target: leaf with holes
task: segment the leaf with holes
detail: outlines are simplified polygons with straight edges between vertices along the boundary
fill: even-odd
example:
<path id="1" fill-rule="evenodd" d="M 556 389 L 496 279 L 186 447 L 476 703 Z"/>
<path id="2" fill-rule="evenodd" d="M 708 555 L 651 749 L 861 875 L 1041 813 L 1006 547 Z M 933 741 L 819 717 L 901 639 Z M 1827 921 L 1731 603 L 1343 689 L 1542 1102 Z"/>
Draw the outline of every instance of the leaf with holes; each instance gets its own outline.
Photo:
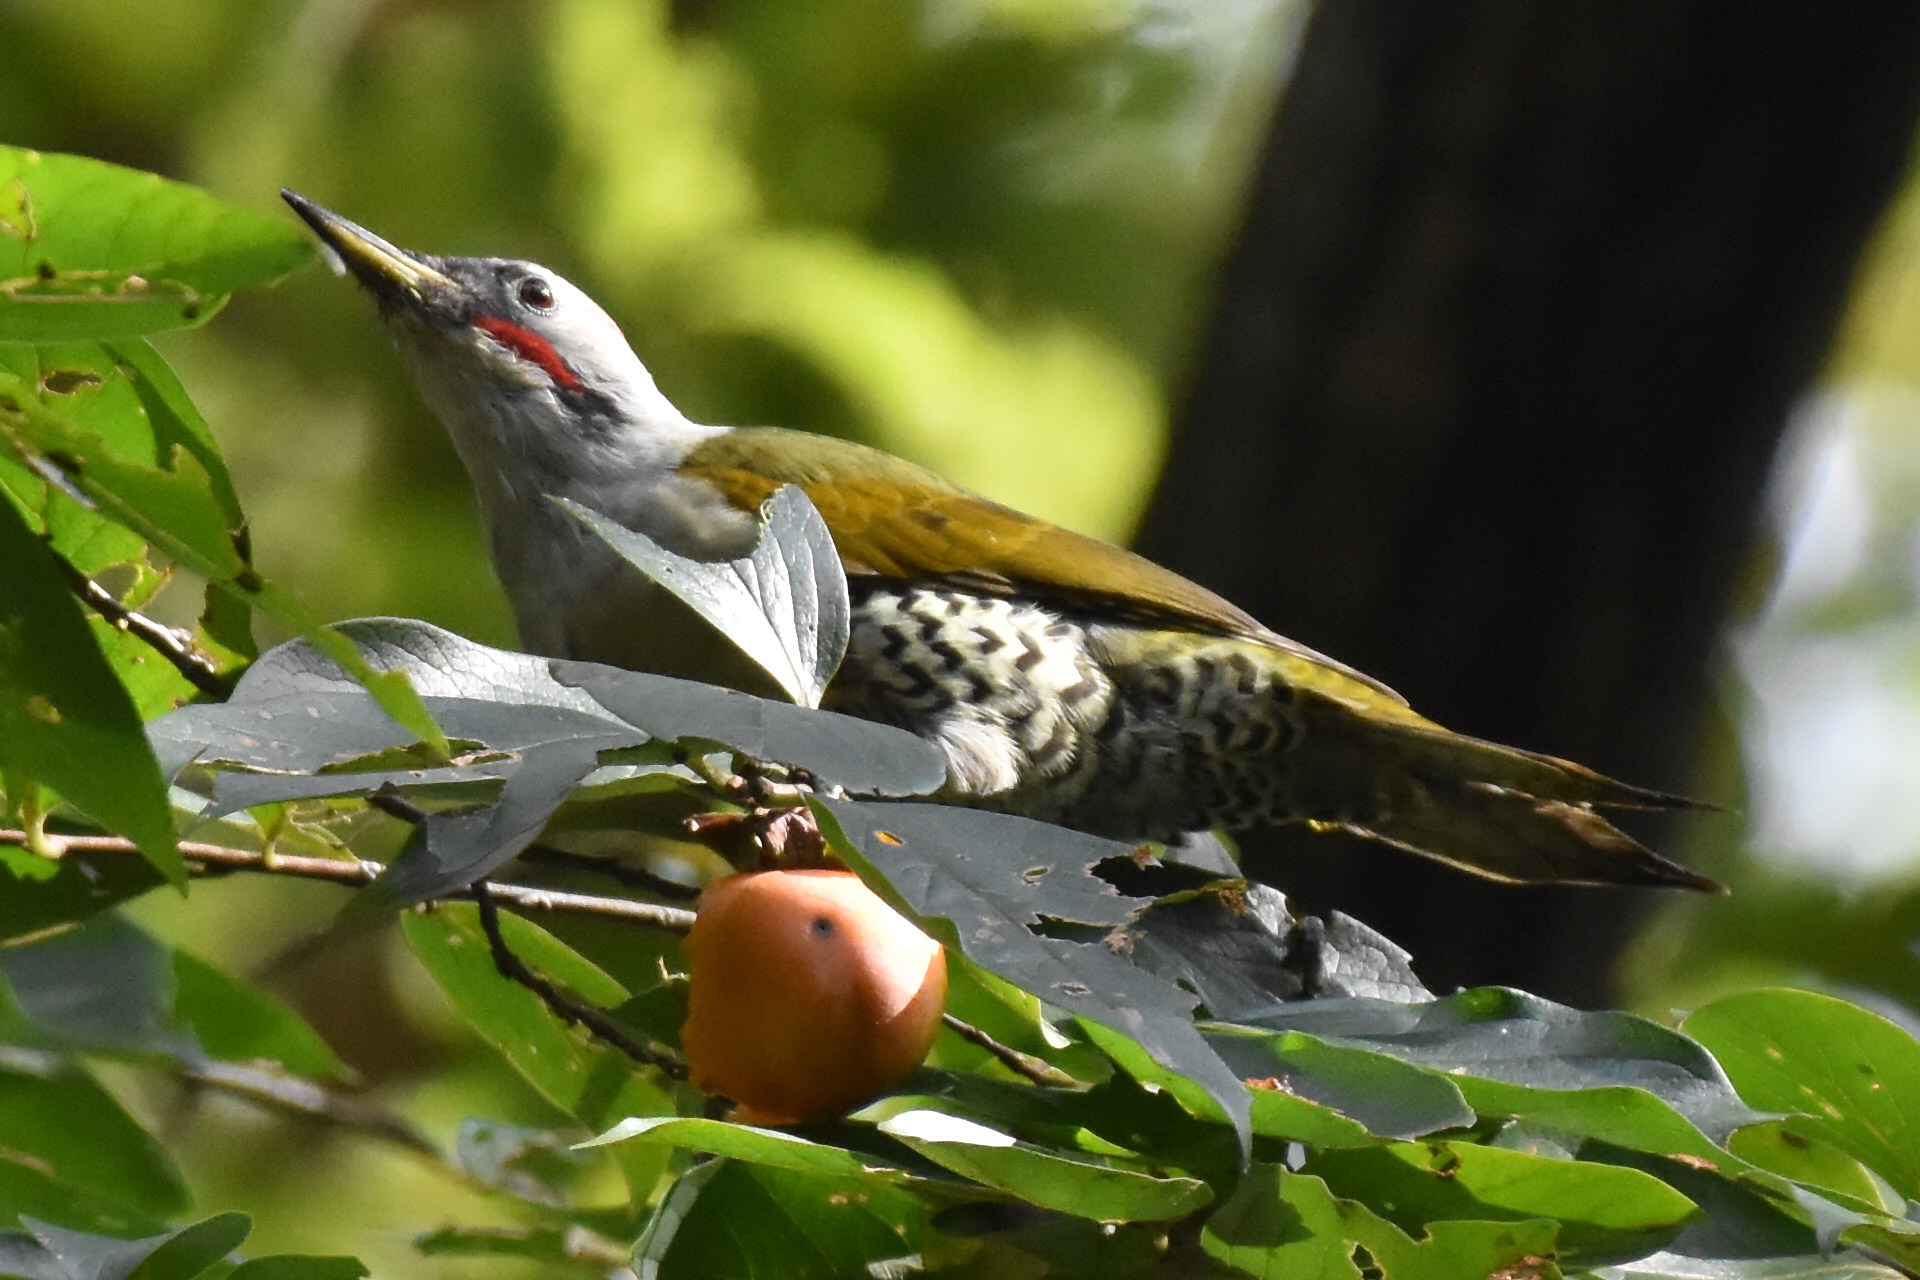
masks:
<path id="1" fill-rule="evenodd" d="M 1100 942 L 1084 943 L 1048 936 L 1039 930 L 1050 920 L 1097 926 L 1119 926 L 1148 901 L 1124 897 L 1089 870 L 1102 860 L 1129 855 L 1133 847 L 1022 818 L 930 804 L 818 800 L 814 809 L 837 853 L 884 895 L 924 921 L 945 921 L 936 934 L 985 968 L 1051 1004 L 1113 1029 L 1141 1045 L 1155 1062 L 1199 1084 L 1246 1144 L 1250 1139 L 1247 1090 L 1193 1026 L 1194 996 L 1129 962 Z"/>
<path id="2" fill-rule="evenodd" d="M 289 222 L 224 203 L 200 190 L 150 174 L 82 157 L 0 146 L 0 340 L 54 341 L 122 337 L 200 324 L 213 315 L 235 289 L 271 283 L 314 257 L 311 245 Z"/>
<path id="3" fill-rule="evenodd" d="M 1788 1126 L 1828 1142 L 1869 1166 L 1908 1199 L 1920 1199 L 1920 1042 L 1899 1026 L 1871 1012 L 1833 997 L 1802 991 L 1772 990 L 1741 993 L 1712 1003 L 1688 1017 L 1682 1027 L 1715 1054 L 1746 1101 L 1757 1108 L 1796 1115 Z"/>

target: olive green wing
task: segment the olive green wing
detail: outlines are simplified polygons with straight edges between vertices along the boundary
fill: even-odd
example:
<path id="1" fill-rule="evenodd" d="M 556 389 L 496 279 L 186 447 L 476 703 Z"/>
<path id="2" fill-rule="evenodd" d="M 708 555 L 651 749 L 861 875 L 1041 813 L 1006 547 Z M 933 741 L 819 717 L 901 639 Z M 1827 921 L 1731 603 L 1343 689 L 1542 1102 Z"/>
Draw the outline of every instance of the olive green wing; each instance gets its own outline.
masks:
<path id="1" fill-rule="evenodd" d="M 1405 707 L 1404 699 L 1376 681 L 1271 631 L 1226 599 L 1130 551 L 1056 526 L 967 492 L 925 469 L 857 443 L 774 428 L 735 429 L 696 448 L 679 470 L 710 482 L 737 508 L 751 511 L 786 483 L 802 487 L 826 521 L 848 574 L 906 582 L 937 581 L 995 595 L 1030 595 L 1155 626 L 1195 630 L 1250 639 L 1304 660 L 1325 672 L 1322 680 L 1359 702 Z"/>

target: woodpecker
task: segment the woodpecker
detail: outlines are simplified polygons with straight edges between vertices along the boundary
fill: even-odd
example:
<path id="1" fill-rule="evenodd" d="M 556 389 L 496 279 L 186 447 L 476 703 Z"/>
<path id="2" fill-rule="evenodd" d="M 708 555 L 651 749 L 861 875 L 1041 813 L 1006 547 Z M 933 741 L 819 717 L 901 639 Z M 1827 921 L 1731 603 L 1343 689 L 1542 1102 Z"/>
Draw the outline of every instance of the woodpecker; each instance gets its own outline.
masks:
<path id="1" fill-rule="evenodd" d="M 1167 840 L 1205 829 L 1289 823 L 1341 828 L 1501 881 L 1719 887 L 1620 832 L 1598 809 L 1684 807 L 1684 799 L 1620 783 L 1574 763 L 1453 733 L 1419 715 L 1385 685 L 1281 636 L 1216 594 L 1139 556 L 983 499 L 916 465 L 860 444 L 790 430 L 702 425 L 684 416 L 660 391 L 614 320 L 577 286 L 531 261 L 409 252 L 291 191 L 282 196 L 371 295 L 422 395 L 446 429 L 471 478 L 523 644 L 532 651 L 755 688 L 764 683 L 719 636 L 550 499 L 567 497 L 694 559 L 740 557 L 757 541 L 759 505 L 782 485 L 799 485 L 825 519 L 847 573 L 854 608 L 849 646 L 825 705 L 916 732 L 943 752 L 949 774 L 939 799 L 1007 811 L 1122 840 Z"/>

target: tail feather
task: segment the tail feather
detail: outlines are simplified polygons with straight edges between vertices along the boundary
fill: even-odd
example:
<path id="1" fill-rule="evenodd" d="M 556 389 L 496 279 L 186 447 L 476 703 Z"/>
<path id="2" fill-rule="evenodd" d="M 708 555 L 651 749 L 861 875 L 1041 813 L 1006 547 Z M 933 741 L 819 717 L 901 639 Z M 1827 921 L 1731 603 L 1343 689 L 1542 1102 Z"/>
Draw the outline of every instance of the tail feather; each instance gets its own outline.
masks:
<path id="1" fill-rule="evenodd" d="M 1308 698 L 1304 740 L 1290 762 L 1291 808 L 1316 825 L 1333 826 L 1436 859 L 1479 876 L 1510 883 L 1629 884 L 1725 892 L 1718 883 L 1658 855 L 1609 822 L 1594 806 L 1665 809 L 1702 807 L 1684 798 L 1623 784 L 1576 764 L 1451 733 L 1437 726 L 1370 717 L 1333 701 Z"/>

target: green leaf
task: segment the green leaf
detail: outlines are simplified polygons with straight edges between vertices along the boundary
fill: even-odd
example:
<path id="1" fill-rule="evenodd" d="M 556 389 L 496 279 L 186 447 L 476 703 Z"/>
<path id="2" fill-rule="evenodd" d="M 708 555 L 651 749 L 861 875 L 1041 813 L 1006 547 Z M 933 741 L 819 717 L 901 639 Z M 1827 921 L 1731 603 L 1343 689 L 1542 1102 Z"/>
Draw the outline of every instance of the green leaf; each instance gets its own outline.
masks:
<path id="1" fill-rule="evenodd" d="M 131 700 L 105 660 L 52 555 L 26 525 L 10 502 L 0 502 L 0 627 L 0 770 L 13 777 L 42 780 L 94 819 L 132 839 L 153 866 L 175 883 L 184 884 L 186 870 L 177 850 L 166 785 Z"/>
<path id="2" fill-rule="evenodd" d="M 1724 1155 L 1716 1168 L 1704 1162 L 1667 1159 L 1592 1141 L 1579 1144 L 1580 1161 L 1634 1169 L 1656 1178 L 1696 1204 L 1701 1211 L 1667 1247 L 1673 1253 L 1712 1258 L 1790 1257 L 1816 1252 L 1821 1240 L 1812 1223 L 1835 1213 L 1850 1221 L 1856 1216 L 1830 1206 L 1815 1206 L 1778 1179 L 1754 1171 L 1729 1177 L 1720 1170 L 1740 1163 Z M 1497 1145 L 1504 1147 L 1520 1135 L 1501 1132 Z"/>
<path id="3" fill-rule="evenodd" d="M 543 1276 L 557 1274 L 563 1269 L 602 1280 L 608 1275 L 609 1265 L 624 1266 L 630 1252 L 608 1240 L 585 1236 L 577 1225 L 550 1228 L 448 1227 L 414 1238 L 415 1250 L 426 1257 L 513 1258 L 529 1259 L 544 1264 Z"/>
<path id="4" fill-rule="evenodd" d="M 47 880 L 31 883 L 8 882 L 0 892 L 0 945 L 58 925 L 81 921 L 168 882 L 150 862 L 115 854 L 92 855 L 70 851 L 55 866 L 55 874 Z"/>
<path id="5" fill-rule="evenodd" d="M 1673 1239 L 1697 1212 L 1696 1204 L 1663 1181 L 1637 1170 L 1606 1164 L 1563 1160 L 1461 1142 L 1391 1144 L 1372 1148 L 1317 1152 L 1310 1155 L 1304 1170 L 1324 1180 L 1336 1196 L 1359 1201 L 1413 1235 L 1436 1221 L 1455 1219 L 1499 1221 L 1550 1219 L 1561 1223 L 1558 1239 L 1562 1259 L 1590 1266 L 1642 1256 Z"/>
<path id="6" fill-rule="evenodd" d="M 1385 1054 L 1357 1048 L 1332 1045 L 1299 1032 L 1251 1035 L 1240 1031 L 1209 1032 L 1208 1041 L 1236 1074 L 1255 1086 L 1255 1108 L 1266 1098 L 1290 1097 L 1311 1101 L 1358 1122 L 1368 1133 L 1385 1138 L 1409 1138 L 1473 1124 L 1474 1114 L 1453 1080 L 1416 1068 Z"/>
<path id="7" fill-rule="evenodd" d="M 1537 1088 L 1465 1075 L 1449 1077 L 1475 1111 L 1485 1115 L 1506 1117 L 1555 1132 L 1604 1141 L 1614 1145 L 1651 1154 L 1706 1161 L 1730 1173 L 1743 1167 L 1664 1101 L 1642 1089 L 1624 1086 L 1561 1090 Z"/>
<path id="8" fill-rule="evenodd" d="M 272 1061 L 290 1073 L 315 1079 L 340 1078 L 347 1069 L 301 1016 L 276 998 L 217 969 L 184 951 L 173 951 L 174 996 L 173 1011 L 191 1030 L 208 1057 L 225 1062 Z"/>
<path id="9" fill-rule="evenodd" d="M 935 1111 L 909 1111 L 892 1116 L 877 1127 L 939 1167 L 1042 1207 L 1098 1221 L 1157 1221 L 1178 1218 L 1204 1206 L 1213 1198 L 1209 1186 L 1196 1178 L 1158 1176 L 1096 1157 L 1042 1149 L 976 1123 Z"/>
<path id="10" fill-rule="evenodd" d="M 1857 1225 L 1842 1232 L 1839 1238 L 1843 1244 L 1870 1251 L 1880 1259 L 1898 1267 L 1909 1277 L 1920 1274 L 1920 1230 L 1895 1228 L 1883 1225 L 1870 1223 Z"/>
<path id="11" fill-rule="evenodd" d="M 920 1251 L 917 1243 L 924 1232 L 924 1210 L 908 1193 L 870 1179 L 824 1177 L 718 1159 L 695 1168 L 679 1180 L 660 1205 L 635 1251 L 635 1271 L 662 1280 L 834 1280 L 887 1273 L 877 1268 L 891 1261 L 899 1265 Z"/>
<path id="12" fill-rule="evenodd" d="M 1896 1024 L 1845 1001 L 1805 991 L 1767 990 L 1738 994 L 1715 1002 L 1687 1017 L 1682 1027 L 1716 1055 L 1746 1102 L 1760 1109 L 1799 1114 L 1789 1128 L 1826 1141 L 1869 1166 L 1908 1199 L 1920 1199 L 1920 1042 Z"/>
<path id="13" fill-rule="evenodd" d="M 14 377 L 13 389 L 65 424 L 65 430 L 43 437 L 52 428 L 26 424 L 27 436 L 43 449 L 57 449 L 83 459 L 80 449 L 147 467 L 171 468 L 176 451 L 191 456 L 207 479 L 206 497 L 212 512 L 202 518 L 217 523 L 226 539 L 245 525 L 240 505 L 213 434 L 169 365 L 149 344 L 137 338 L 110 342 L 39 345 L 0 343 L 0 368 Z"/>
<path id="14" fill-rule="evenodd" d="M 1796 1131 L 1790 1121 L 1770 1121 L 1741 1128 L 1730 1137 L 1727 1149 L 1734 1157 L 1868 1212 L 1905 1214 L 1906 1203 L 1889 1204 L 1878 1183 L 1868 1172 L 1865 1165 L 1824 1140 Z"/>
<path id="15" fill-rule="evenodd" d="M 899 794 L 930 791 L 944 779 L 944 766 L 936 750 L 906 731 L 828 712 L 814 711 L 692 682 L 585 664 L 557 662 L 483 646 L 422 622 L 363 620 L 339 624 L 334 638 L 351 649 L 360 665 L 406 679 L 431 702 L 434 715 L 454 739 L 504 752 L 601 734 L 633 744 L 689 738 L 721 743 L 756 758 L 804 767 L 826 783 L 857 792 Z M 250 667 L 225 706 L 187 706 L 149 727 L 164 764 L 173 770 L 196 758 L 282 773 L 309 773 L 411 746 L 398 725 L 366 706 L 361 689 L 331 654 L 302 639 L 275 648 Z M 492 761 L 483 768 L 426 775 L 414 780 L 423 785 L 461 777 L 503 777 L 508 771 Z M 301 782 L 285 784 L 289 794 L 333 793 Z M 249 803 L 273 792 L 270 787 L 248 793 Z"/>
<path id="16" fill-rule="evenodd" d="M 1549 1090 L 1634 1086 L 1655 1094 L 1710 1138 L 1722 1139 L 1736 1127 L 1764 1118 L 1742 1101 L 1711 1054 L 1693 1039 L 1641 1017 L 1614 1011 L 1584 1012 L 1505 988 L 1478 988 L 1435 1001 L 1410 1004 L 1370 999 L 1312 1000 L 1283 1005 L 1241 1021 L 1277 1030 L 1299 1030 L 1333 1042 L 1374 1049 L 1436 1071 Z"/>
<path id="17" fill-rule="evenodd" d="M 218 1215 L 177 1231 L 151 1251 L 129 1275 L 126 1280 L 190 1280 L 220 1261 L 240 1245 L 250 1233 L 251 1222 L 247 1215 L 231 1212 Z"/>
<path id="18" fill-rule="evenodd" d="M 288 222 L 222 203 L 202 191 L 148 174 L 85 158 L 0 146 L 0 282 L 0 339 L 44 342 L 128 336 L 203 323 L 238 288 L 269 283 L 308 261 L 314 251 Z"/>
<path id="19" fill-rule="evenodd" d="M 52 1223 L 71 1230 L 102 1233 L 118 1237 L 132 1237 L 164 1230 L 165 1221 L 71 1184 L 60 1182 L 30 1162 L 0 1158 L 0 1276 L 14 1276 L 16 1272 L 7 1268 L 9 1241 L 18 1241 L 5 1227 L 10 1221 Z"/>
<path id="20" fill-rule="evenodd" d="M 601 1059 L 609 1054 L 562 1024 L 532 992 L 498 974 L 475 908 L 467 904 L 440 904 L 432 913 L 404 915 L 402 925 L 408 944 L 469 1023 L 560 1111 L 577 1117 L 587 1106 Z M 502 934 L 520 957 L 544 976 L 602 1007 L 618 1006 L 628 995 L 620 985 L 535 925 L 503 913 Z M 589 1114 L 582 1121 L 593 1125 L 597 1117 Z"/>
<path id="21" fill-rule="evenodd" d="M 345 769 L 358 761 L 391 753 L 422 765 L 415 737 L 389 715 L 330 653 L 301 638 L 273 648 L 248 669 L 225 704 L 184 707 L 148 726 L 165 768 L 175 771 L 191 760 L 226 762 L 278 774 L 338 773 L 343 786 L 291 787 L 282 798 L 345 793 L 403 778 L 397 769 L 371 774 Z M 456 740 L 503 753 L 519 752 L 534 745 L 613 736 L 637 746 L 647 736 L 623 724 L 583 692 L 560 685 L 549 675 L 547 659 L 482 646 L 423 622 L 364 620 L 339 624 L 334 634 L 364 666 L 407 678 Z M 511 769 L 494 760 L 480 765 L 411 770 L 422 785 L 462 779 L 504 777 Z M 266 785 L 236 797 L 240 804 L 262 803 L 278 794 Z"/>
<path id="22" fill-rule="evenodd" d="M 1201 1243 L 1209 1255 L 1247 1274 L 1269 1280 L 1359 1280 L 1368 1275 L 1387 1280 L 1483 1280 L 1500 1274 L 1552 1276 L 1558 1234 L 1556 1224 L 1548 1220 L 1482 1221 L 1437 1220 L 1429 1224 L 1422 1238 L 1416 1239 L 1356 1201 L 1339 1198 L 1317 1177 L 1290 1173 L 1270 1164 L 1255 1164 L 1232 1198 L 1207 1220 Z"/>
<path id="23" fill-rule="evenodd" d="M 819 1176 L 870 1177 L 893 1183 L 910 1180 L 904 1171 L 875 1163 L 872 1157 L 782 1131 L 714 1120 L 668 1116 L 630 1117 L 581 1145 L 587 1147 L 626 1143 L 656 1144 L 737 1159 L 752 1164 Z"/>
<path id="24" fill-rule="evenodd" d="M 447 754 L 447 742 L 402 672 L 376 670 L 347 638 L 323 625 L 286 592 L 261 578 L 251 567 L 244 529 L 221 504 L 222 485 L 189 441 L 175 441 L 164 455 L 152 459 L 122 455 L 85 424 L 74 420 L 58 397 L 42 397 L 34 385 L 11 372 L 0 370 L 0 437 L 22 461 L 97 507 L 100 513 L 135 532 L 175 562 L 284 623 L 366 689 L 389 715 L 410 730 L 442 760 Z"/>
<path id="25" fill-rule="evenodd" d="M 849 644 L 851 612 L 845 575 L 826 524 L 800 487 L 781 487 L 760 509 L 761 530 L 749 555 L 730 561 L 701 561 L 676 554 L 645 535 L 587 507 L 563 498 L 553 499 L 649 579 L 685 603 L 763 669 L 797 705 L 816 709 Z"/>
<path id="26" fill-rule="evenodd" d="M 159 1222 L 183 1212 L 189 1205 L 188 1190 L 163 1147 L 146 1133 L 89 1074 L 52 1056 L 20 1055 L 0 1063 L 0 1163 L 113 1207 L 110 1211 L 89 1205 L 65 1225 L 76 1227 L 104 1224 L 102 1217 L 120 1227 Z M 6 1177 L 0 1174 L 0 1225 L 15 1222 L 19 1213 L 66 1219 L 53 1210 L 51 1187 L 48 1198 L 8 1195 Z"/>

